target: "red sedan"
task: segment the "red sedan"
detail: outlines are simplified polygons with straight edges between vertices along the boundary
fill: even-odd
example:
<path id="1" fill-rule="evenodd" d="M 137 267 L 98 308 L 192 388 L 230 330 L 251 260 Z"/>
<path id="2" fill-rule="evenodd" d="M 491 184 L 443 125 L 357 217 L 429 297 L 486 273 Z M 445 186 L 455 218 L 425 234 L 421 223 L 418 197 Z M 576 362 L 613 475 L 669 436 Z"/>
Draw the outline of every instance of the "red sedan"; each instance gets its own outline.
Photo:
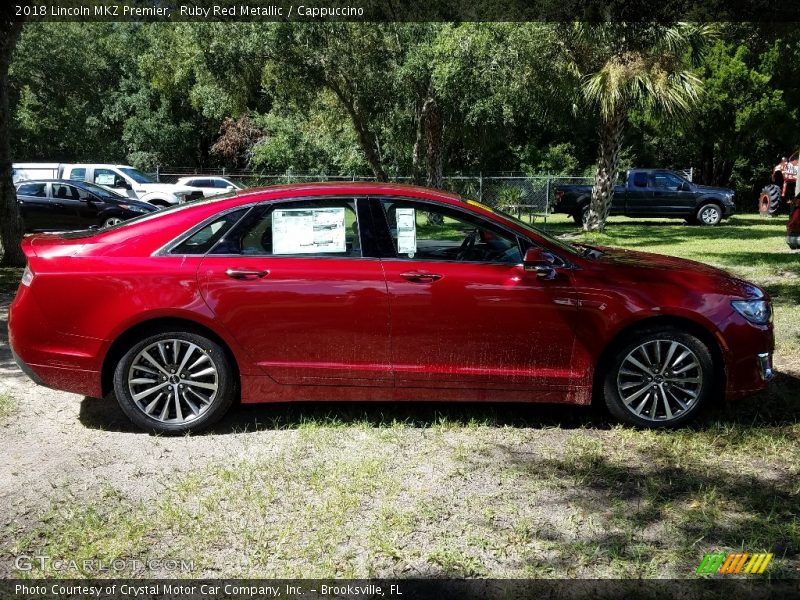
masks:
<path id="1" fill-rule="evenodd" d="M 28 236 L 22 245 L 29 262 L 9 315 L 10 342 L 19 366 L 41 385 L 99 398 L 114 392 L 123 411 L 142 428 L 165 433 L 197 430 L 218 420 L 238 397 L 245 403 L 302 400 L 432 400 L 523 401 L 586 404 L 599 397 L 618 420 L 649 428 L 684 424 L 715 398 L 734 399 L 765 387 L 772 375 L 773 332 L 769 297 L 758 287 L 703 264 L 659 255 L 565 243 L 490 208 L 440 191 L 385 184 L 317 184 L 260 189 L 228 198 L 181 205 L 101 230 Z"/>

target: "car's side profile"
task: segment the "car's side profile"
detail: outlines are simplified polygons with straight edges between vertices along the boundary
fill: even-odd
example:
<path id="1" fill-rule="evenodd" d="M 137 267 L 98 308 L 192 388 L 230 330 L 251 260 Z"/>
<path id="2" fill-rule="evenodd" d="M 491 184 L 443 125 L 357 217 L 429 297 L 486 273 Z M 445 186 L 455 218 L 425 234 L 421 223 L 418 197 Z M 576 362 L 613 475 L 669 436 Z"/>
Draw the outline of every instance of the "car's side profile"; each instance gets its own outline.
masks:
<path id="1" fill-rule="evenodd" d="M 221 176 L 190 176 L 188 177 L 183 177 L 177 180 L 176 184 L 201 191 L 205 197 L 209 197 L 217 195 L 225 194 L 242 190 L 243 188 L 229 179 Z"/>
<path id="2" fill-rule="evenodd" d="M 411 400 L 524 401 L 586 404 L 600 396 L 614 415 L 627 423 L 652 427 L 681 425 L 716 396 L 733 399 L 763 388 L 771 376 L 773 337 L 769 299 L 759 288 L 706 265 L 657 255 L 566 244 L 488 207 L 440 191 L 387 184 L 318 184 L 269 188 L 173 208 L 102 231 L 26 237 L 22 245 L 29 262 L 9 316 L 10 341 L 18 363 L 36 382 L 96 398 L 114 392 L 124 412 L 138 425 L 151 431 L 176 432 L 200 429 L 219 419 L 238 396 L 243 403 L 303 400 Z"/>
<path id="3" fill-rule="evenodd" d="M 66 180 L 24 180 L 15 185 L 17 197 L 25 232 L 48 231 L 61 231 L 85 229 L 89 227 L 108 227 L 143 214 L 157 211 L 154 206 L 119 194 L 104 187 L 85 182 L 77 182 Z"/>

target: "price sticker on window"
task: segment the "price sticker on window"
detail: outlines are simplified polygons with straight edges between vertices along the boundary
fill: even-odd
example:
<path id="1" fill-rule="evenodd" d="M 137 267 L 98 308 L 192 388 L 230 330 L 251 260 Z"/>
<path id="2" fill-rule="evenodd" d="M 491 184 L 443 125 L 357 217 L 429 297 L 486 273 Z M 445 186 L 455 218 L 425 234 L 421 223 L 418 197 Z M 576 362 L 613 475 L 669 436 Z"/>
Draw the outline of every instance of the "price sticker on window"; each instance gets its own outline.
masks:
<path id="1" fill-rule="evenodd" d="M 412 259 L 417 250 L 416 231 L 416 218 L 415 209 L 411 208 L 396 208 L 397 235 L 397 250 L 398 254 L 406 254 Z"/>

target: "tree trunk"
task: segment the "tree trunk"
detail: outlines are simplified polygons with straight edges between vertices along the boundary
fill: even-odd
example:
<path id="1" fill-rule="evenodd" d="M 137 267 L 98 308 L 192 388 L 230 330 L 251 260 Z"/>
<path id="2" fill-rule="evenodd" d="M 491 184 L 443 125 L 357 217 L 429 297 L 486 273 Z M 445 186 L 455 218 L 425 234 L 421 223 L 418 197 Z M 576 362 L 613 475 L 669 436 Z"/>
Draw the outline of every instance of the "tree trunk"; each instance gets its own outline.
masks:
<path id="1" fill-rule="evenodd" d="M 12 165 L 10 143 L 10 122 L 9 89 L 8 72 L 15 45 L 22 27 L 22 22 L 12 20 L 13 4 L 5 4 L 0 11 L 0 242 L 2 253 L 0 264 L 10 266 L 25 266 L 26 260 L 20 246 L 23 233 L 23 225 L 19 212 L 15 189 L 12 178 Z"/>
<path id="2" fill-rule="evenodd" d="M 379 145 L 377 136 L 371 131 L 366 119 L 361 113 L 357 105 L 357 101 L 349 98 L 344 94 L 339 86 L 329 81 L 328 83 L 329 88 L 334 92 L 350 117 L 357 134 L 357 137 L 365 157 L 377 181 L 383 182 L 388 181 L 388 177 L 383 166 L 379 151 Z"/>
<path id="3" fill-rule="evenodd" d="M 429 93 L 423 103 L 421 114 L 421 121 L 424 134 L 424 146 L 426 169 L 426 186 L 432 188 L 441 189 L 443 184 L 442 167 L 443 120 L 440 108 L 435 98 Z M 427 213 L 427 223 L 434 225 L 442 225 L 444 221 L 442 215 L 438 213 Z"/>
<path id="4" fill-rule="evenodd" d="M 443 126 L 443 120 L 441 110 L 435 98 L 429 97 L 426 101 L 426 106 L 423 110 L 426 115 L 426 156 L 427 172 L 426 185 L 432 188 L 441 189 L 443 184 L 442 164 Z"/>
<path id="5" fill-rule="evenodd" d="M 415 140 L 412 151 L 412 167 L 413 183 L 420 186 L 424 184 L 425 178 L 423 166 L 424 159 L 425 139 L 425 122 L 423 109 L 424 107 L 424 100 L 420 98 L 416 101 L 415 112 L 415 117 L 416 125 Z"/>
<path id="6" fill-rule="evenodd" d="M 625 111 L 621 106 L 610 118 L 603 120 L 599 128 L 599 149 L 595 176 L 588 217 L 584 223 L 584 230 L 589 231 L 602 231 L 605 227 L 613 198 L 614 188 L 618 175 L 620 152 L 622 148 L 625 119 Z"/>

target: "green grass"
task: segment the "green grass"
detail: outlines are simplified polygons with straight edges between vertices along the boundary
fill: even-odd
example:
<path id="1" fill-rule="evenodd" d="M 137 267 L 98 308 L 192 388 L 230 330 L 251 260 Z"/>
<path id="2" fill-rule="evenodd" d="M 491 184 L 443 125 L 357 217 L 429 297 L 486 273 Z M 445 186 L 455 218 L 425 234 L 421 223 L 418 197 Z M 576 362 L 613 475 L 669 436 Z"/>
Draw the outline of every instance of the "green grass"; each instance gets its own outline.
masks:
<path id="1" fill-rule="evenodd" d="M 13 397 L 8 394 L 2 393 L 4 394 L 0 394 L 0 423 L 6 420 L 9 416 L 15 412 L 16 406 Z"/>
<path id="2" fill-rule="evenodd" d="M 14 530 L 12 552 L 100 558 L 170 556 L 196 562 L 194 576 L 323 577 L 421 576 L 572 577 L 692 577 L 705 552 L 775 552 L 775 558 L 764 577 L 800 577 L 800 255 L 790 253 L 783 241 L 784 218 L 769 220 L 745 216 L 715 228 L 615 218 L 603 234 L 584 234 L 562 216 L 550 216 L 548 230 L 590 242 L 674 255 L 715 264 L 766 287 L 774 295 L 778 377 L 769 390 L 735 404 L 715 406 L 694 425 L 675 431 L 642 431 L 612 424 L 603 415 L 570 407 L 475 404 L 303 404 L 239 408 L 245 447 L 229 454 L 224 435 L 208 435 L 209 443 L 220 441 L 220 458 L 153 482 L 154 498 L 133 500 L 117 490 L 107 488 L 100 499 L 53 496 L 47 509 L 32 526 Z M 160 443 L 180 453 L 184 439 L 159 439 Z"/>

